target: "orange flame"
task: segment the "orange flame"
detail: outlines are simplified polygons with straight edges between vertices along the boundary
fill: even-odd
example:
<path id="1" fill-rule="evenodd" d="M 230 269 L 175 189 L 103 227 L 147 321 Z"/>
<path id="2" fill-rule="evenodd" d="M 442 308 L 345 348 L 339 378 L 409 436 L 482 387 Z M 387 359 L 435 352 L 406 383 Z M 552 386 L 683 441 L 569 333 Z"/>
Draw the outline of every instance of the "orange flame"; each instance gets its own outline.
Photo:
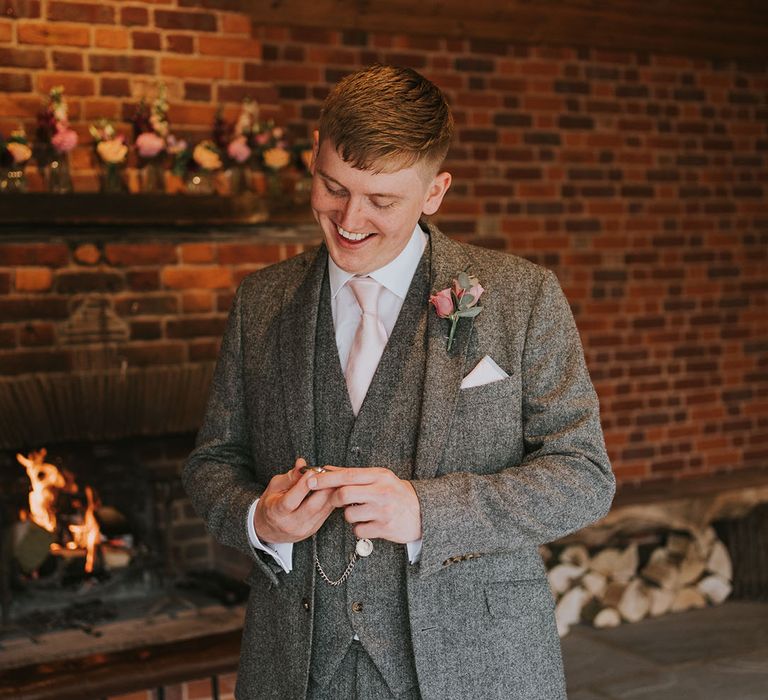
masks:
<path id="1" fill-rule="evenodd" d="M 66 478 L 54 465 L 44 462 L 47 451 L 43 449 L 30 453 L 27 458 L 17 453 L 17 460 L 26 468 L 31 486 L 29 497 L 29 516 L 33 522 L 50 532 L 55 533 L 57 522 L 55 506 L 58 492 L 64 489 L 76 493 L 78 487 L 73 483 L 68 484 Z M 101 533 L 95 514 L 95 496 L 92 488 L 88 485 L 85 489 L 87 504 L 81 524 L 72 524 L 68 526 L 72 539 L 64 547 L 55 542 L 50 545 L 50 551 L 55 554 L 59 554 L 64 550 L 75 552 L 79 550 L 84 551 L 86 556 L 85 571 L 91 573 L 94 567 L 96 547 L 101 539 Z M 22 520 L 27 518 L 23 510 L 20 514 Z"/>
<path id="2" fill-rule="evenodd" d="M 16 455 L 17 459 L 26 469 L 31 485 L 29 497 L 30 516 L 35 523 L 49 532 L 55 532 L 56 526 L 56 518 L 55 503 L 57 494 L 66 484 L 64 477 L 54 465 L 44 462 L 47 451 L 43 449 L 30 453 L 27 458 L 20 454 Z"/>

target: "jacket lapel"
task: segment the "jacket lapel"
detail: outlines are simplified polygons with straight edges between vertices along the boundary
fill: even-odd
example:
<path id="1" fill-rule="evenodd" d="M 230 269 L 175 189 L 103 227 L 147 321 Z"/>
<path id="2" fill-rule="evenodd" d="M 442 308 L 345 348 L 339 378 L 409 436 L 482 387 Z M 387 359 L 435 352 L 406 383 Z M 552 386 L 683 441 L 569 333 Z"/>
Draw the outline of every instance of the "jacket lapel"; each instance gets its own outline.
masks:
<path id="1" fill-rule="evenodd" d="M 310 465 L 314 463 L 314 424 L 313 371 L 317 321 L 320 293 L 327 261 L 326 247 L 321 245 L 314 257 L 308 257 L 304 276 L 300 277 L 297 284 L 287 284 L 284 292 L 280 326 L 280 373 L 282 381 L 284 400 L 295 458 L 304 457 Z"/>
<path id="2" fill-rule="evenodd" d="M 427 319 L 427 355 L 422 410 L 414 473 L 417 479 L 426 479 L 435 476 L 447 439 L 447 434 L 457 402 L 461 382 L 465 372 L 466 357 L 474 319 L 461 319 L 458 324 L 451 351 L 446 351 L 451 321 L 439 318 L 431 307 Z M 431 247 L 430 293 L 449 287 L 460 272 L 467 268 L 469 261 L 462 248 L 439 232 L 434 226 L 428 224 Z"/>

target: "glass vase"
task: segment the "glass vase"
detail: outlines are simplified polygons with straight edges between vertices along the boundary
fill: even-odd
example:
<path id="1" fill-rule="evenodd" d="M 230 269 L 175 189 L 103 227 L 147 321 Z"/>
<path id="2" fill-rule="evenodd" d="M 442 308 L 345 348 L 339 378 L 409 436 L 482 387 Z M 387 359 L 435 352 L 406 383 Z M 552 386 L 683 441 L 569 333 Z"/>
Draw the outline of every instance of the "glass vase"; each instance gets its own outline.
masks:
<path id="1" fill-rule="evenodd" d="M 51 193 L 64 194 L 73 192 L 73 188 L 70 170 L 68 153 L 56 153 L 45 167 L 45 179 L 47 191 Z"/>
<path id="2" fill-rule="evenodd" d="M 123 177 L 122 168 L 120 164 L 107 163 L 103 163 L 101 168 L 100 181 L 100 191 L 103 193 L 122 193 L 127 191 L 127 187 Z"/>
<path id="3" fill-rule="evenodd" d="M 141 169 L 141 190 L 143 193 L 154 194 L 165 193 L 165 176 L 162 164 L 159 160 L 149 160 Z"/>
<path id="4" fill-rule="evenodd" d="M 207 170 L 201 170 L 194 172 L 188 174 L 186 181 L 186 187 L 187 193 L 197 195 L 207 195 L 215 193 L 214 178 L 214 172 Z"/>
<path id="5" fill-rule="evenodd" d="M 27 191 L 27 184 L 23 165 L 14 165 L 9 168 L 0 169 L 0 193 L 22 193 Z"/>
<path id="6" fill-rule="evenodd" d="M 250 172 L 249 168 L 242 164 L 235 164 L 230 167 L 228 171 L 229 183 L 229 190 L 231 195 L 236 196 L 251 191 Z"/>

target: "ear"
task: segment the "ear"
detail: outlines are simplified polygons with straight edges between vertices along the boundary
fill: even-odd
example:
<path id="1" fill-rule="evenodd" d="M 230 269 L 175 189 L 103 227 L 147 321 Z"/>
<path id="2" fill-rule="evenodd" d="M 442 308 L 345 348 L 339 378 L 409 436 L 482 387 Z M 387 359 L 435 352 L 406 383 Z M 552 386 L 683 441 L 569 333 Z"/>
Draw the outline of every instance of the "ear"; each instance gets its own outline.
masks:
<path id="1" fill-rule="evenodd" d="M 425 200 L 422 209 L 422 213 L 426 215 L 431 215 L 437 212 L 441 204 L 443 199 L 449 188 L 453 177 L 447 172 L 441 172 L 435 176 L 429 186 Z"/>
<path id="2" fill-rule="evenodd" d="M 314 176 L 315 168 L 315 164 L 318 156 L 319 148 L 319 131 L 314 129 L 312 137 L 312 159 L 309 168 L 309 172 Z"/>

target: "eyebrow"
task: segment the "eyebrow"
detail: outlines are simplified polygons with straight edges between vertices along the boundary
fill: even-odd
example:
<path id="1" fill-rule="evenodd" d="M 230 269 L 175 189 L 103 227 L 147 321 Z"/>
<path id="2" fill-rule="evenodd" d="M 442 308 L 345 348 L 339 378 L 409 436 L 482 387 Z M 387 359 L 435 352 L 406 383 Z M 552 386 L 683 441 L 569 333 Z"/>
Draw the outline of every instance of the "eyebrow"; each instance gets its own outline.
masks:
<path id="1" fill-rule="evenodd" d="M 373 193 L 365 195 L 369 197 L 384 198 L 390 198 L 399 200 L 402 199 L 402 195 L 397 194 L 393 193 Z M 317 167 L 317 171 L 321 177 L 334 183 L 341 188 L 346 190 L 347 189 L 344 185 L 321 169 Z"/>

